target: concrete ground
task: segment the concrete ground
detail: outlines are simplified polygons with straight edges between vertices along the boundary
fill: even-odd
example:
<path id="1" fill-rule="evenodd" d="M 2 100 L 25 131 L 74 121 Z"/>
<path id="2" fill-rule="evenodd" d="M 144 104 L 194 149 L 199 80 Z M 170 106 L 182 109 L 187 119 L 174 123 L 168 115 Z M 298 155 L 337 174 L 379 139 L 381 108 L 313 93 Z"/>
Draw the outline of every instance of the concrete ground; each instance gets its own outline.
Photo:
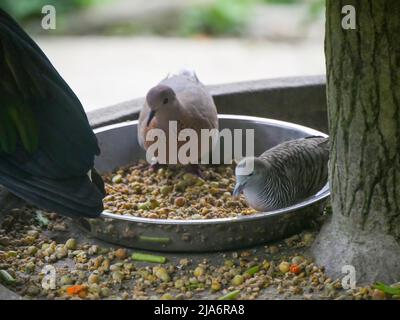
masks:
<path id="1" fill-rule="evenodd" d="M 293 42 L 278 42 L 263 40 L 225 39 L 215 39 L 201 38 L 193 39 L 142 37 L 115 37 L 87 36 L 83 37 L 40 37 L 35 39 L 81 100 L 86 110 L 89 111 L 145 95 L 146 91 L 169 73 L 185 67 L 195 69 L 201 81 L 207 84 L 211 84 L 290 76 L 324 74 L 325 68 L 322 36 L 308 40 Z"/>

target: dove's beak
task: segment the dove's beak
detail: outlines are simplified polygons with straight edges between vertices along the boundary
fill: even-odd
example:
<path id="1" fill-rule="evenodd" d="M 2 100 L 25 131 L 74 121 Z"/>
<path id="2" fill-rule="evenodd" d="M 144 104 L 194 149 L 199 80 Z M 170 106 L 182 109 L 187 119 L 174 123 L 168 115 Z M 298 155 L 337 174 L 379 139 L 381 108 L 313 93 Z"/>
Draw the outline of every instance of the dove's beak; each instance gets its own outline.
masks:
<path id="1" fill-rule="evenodd" d="M 244 191 L 245 183 L 238 183 L 240 182 L 236 183 L 235 187 L 233 191 L 232 196 L 235 198 L 240 197 L 238 196 L 242 193 L 243 189 Z"/>
<path id="2" fill-rule="evenodd" d="M 151 122 L 154 117 L 156 112 L 153 110 L 151 110 L 148 116 L 147 122 L 147 126 L 149 126 Z"/>

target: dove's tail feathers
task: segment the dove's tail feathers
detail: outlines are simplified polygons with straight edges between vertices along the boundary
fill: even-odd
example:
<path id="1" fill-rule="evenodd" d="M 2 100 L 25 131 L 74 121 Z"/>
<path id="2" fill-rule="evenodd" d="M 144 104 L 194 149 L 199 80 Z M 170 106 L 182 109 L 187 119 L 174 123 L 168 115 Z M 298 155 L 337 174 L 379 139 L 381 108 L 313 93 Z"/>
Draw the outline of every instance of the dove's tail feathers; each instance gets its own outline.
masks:
<path id="1" fill-rule="evenodd" d="M 0 184 L 7 188 L 11 192 L 20 198 L 39 207 L 71 217 L 86 217 L 93 218 L 98 217 L 103 210 L 103 205 L 102 200 L 105 193 L 103 184 L 100 177 L 96 173 L 92 173 L 92 182 L 87 175 L 83 176 L 57 180 L 46 177 L 31 176 L 15 169 L 11 167 L 0 166 Z"/>
<path id="2" fill-rule="evenodd" d="M 318 146 L 326 148 L 329 148 L 329 137 L 326 137 L 314 135 L 315 136 L 308 136 L 303 139 L 316 139 L 316 138 L 320 139 L 320 143 L 319 141 Z"/>
<path id="3" fill-rule="evenodd" d="M 319 146 L 328 147 L 329 147 L 330 143 L 329 137 L 328 137 L 324 139 L 319 143 Z"/>

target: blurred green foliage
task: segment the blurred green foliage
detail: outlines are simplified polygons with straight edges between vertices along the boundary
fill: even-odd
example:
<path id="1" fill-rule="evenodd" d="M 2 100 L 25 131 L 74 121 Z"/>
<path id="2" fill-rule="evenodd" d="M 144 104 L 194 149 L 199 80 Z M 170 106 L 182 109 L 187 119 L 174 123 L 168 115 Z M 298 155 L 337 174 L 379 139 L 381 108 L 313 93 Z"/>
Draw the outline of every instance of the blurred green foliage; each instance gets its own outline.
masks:
<path id="1" fill-rule="evenodd" d="M 267 5 L 272 4 L 292 5 L 304 3 L 309 7 L 309 12 L 305 19 L 307 23 L 317 18 L 323 9 L 325 4 L 325 0 L 214 0 L 212 3 L 204 5 L 194 5 L 185 11 L 182 15 L 182 19 L 174 21 L 165 21 L 159 24 L 154 24 L 136 23 L 133 21 L 122 21 L 121 24 L 116 23 L 112 26 L 105 28 L 98 32 L 113 35 L 118 34 L 157 34 L 162 36 L 169 35 L 193 36 L 198 34 L 213 36 L 240 36 L 244 34 L 247 26 L 257 5 L 263 4 Z M 65 14 L 80 10 L 92 6 L 106 2 L 112 7 L 114 0 L 0 0 L 0 7 L 3 8 L 17 19 L 23 23 L 33 19 L 41 17 L 41 10 L 44 5 L 53 5 L 56 7 L 59 26 L 58 27 L 59 35 L 67 32 L 63 24 Z"/>
<path id="2" fill-rule="evenodd" d="M 240 35 L 249 18 L 255 0 L 216 0 L 214 3 L 206 7 L 193 8 L 187 11 L 183 18 L 181 32 L 184 35 L 198 34 L 217 35 Z"/>
<path id="3" fill-rule="evenodd" d="M 325 6 L 325 0 L 312 0 L 309 5 L 309 10 L 311 18 L 312 19 L 316 17 L 324 10 Z"/>
<path id="4" fill-rule="evenodd" d="M 291 4 L 295 3 L 304 2 L 304 0 L 261 0 L 262 2 L 272 4 Z"/>
<path id="5" fill-rule="evenodd" d="M 55 5 L 58 14 L 62 14 L 75 10 L 84 8 L 92 5 L 103 0 L 1 0 L 0 7 L 4 9 L 9 13 L 19 20 L 27 20 L 39 16 L 44 5 Z"/>
<path id="6" fill-rule="evenodd" d="M 187 11 L 183 19 L 181 29 L 181 34 L 185 36 L 196 34 L 204 34 L 212 36 L 240 36 L 245 29 L 245 27 L 251 17 L 251 12 L 255 4 L 260 3 L 267 4 L 280 4 L 282 5 L 305 4 L 309 7 L 309 13 L 305 20 L 311 21 L 317 18 L 318 14 L 322 11 L 325 5 L 325 0 L 216 0 L 207 7 L 195 7 Z"/>

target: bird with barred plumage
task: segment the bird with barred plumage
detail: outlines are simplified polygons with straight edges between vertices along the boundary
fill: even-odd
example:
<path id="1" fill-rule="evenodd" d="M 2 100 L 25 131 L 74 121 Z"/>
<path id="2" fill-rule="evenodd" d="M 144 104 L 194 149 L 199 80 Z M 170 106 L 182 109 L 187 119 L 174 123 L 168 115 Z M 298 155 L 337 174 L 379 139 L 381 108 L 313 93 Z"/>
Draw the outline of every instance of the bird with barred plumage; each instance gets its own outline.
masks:
<path id="1" fill-rule="evenodd" d="M 327 182 L 328 178 L 329 139 L 324 137 L 317 137 L 313 136 L 304 138 L 287 141 L 280 144 L 266 151 L 258 157 L 248 157 L 241 160 L 238 164 L 235 171 L 237 182 L 232 195 L 236 197 L 243 192 L 246 200 L 251 207 L 259 211 L 270 211 L 290 206 L 300 202 L 320 191 Z"/>

